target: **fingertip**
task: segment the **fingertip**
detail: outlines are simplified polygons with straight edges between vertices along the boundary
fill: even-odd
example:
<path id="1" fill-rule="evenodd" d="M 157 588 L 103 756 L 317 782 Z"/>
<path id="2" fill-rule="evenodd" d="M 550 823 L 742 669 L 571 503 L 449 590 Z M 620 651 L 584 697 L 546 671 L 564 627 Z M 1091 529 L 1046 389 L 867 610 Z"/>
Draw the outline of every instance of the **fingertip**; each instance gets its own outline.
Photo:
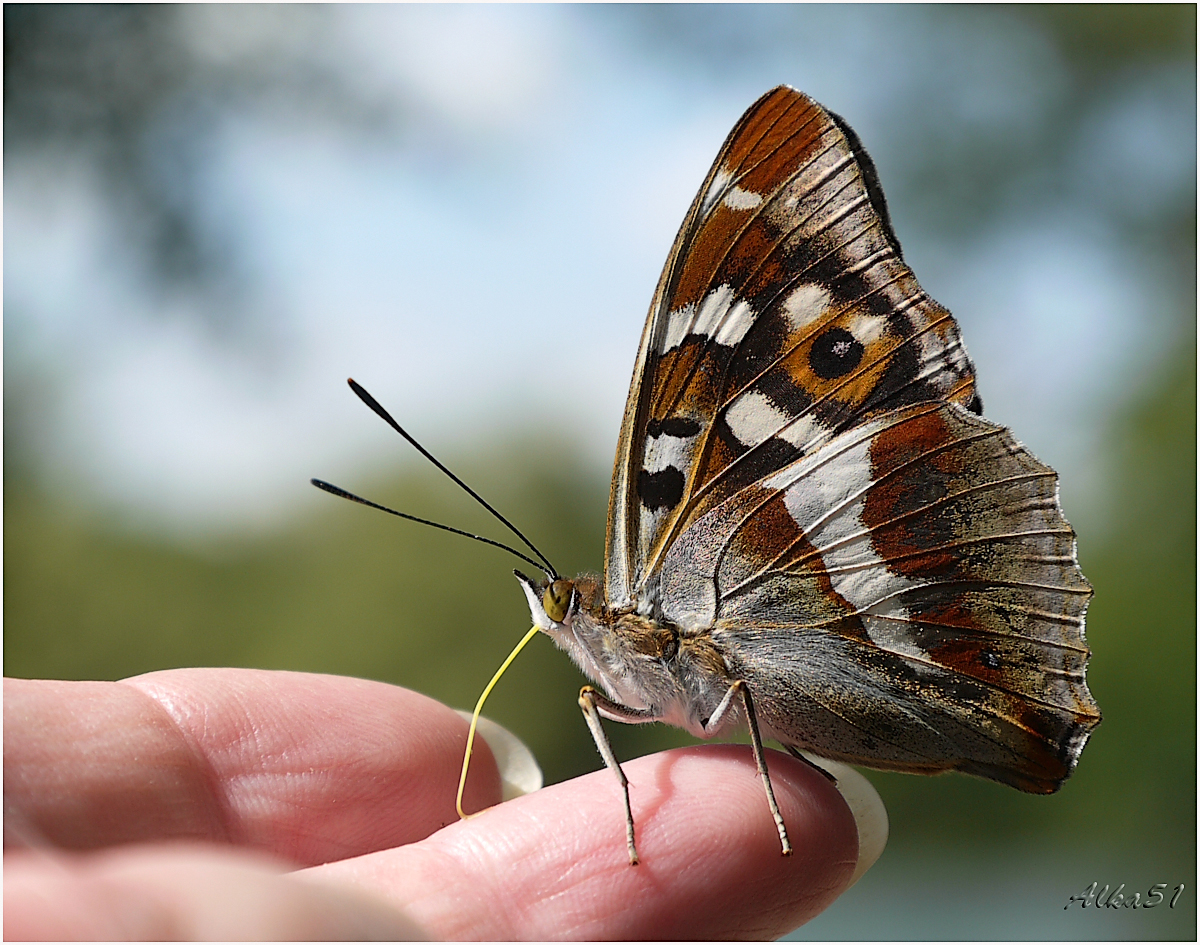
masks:
<path id="1" fill-rule="evenodd" d="M 817 765 L 835 778 L 835 785 L 853 816 L 857 830 L 858 840 L 858 860 L 847 888 L 854 885 L 861 877 L 881 856 L 889 835 L 889 821 L 886 809 L 878 793 L 868 779 L 855 769 L 845 764 L 805 753 Z"/>
<path id="2" fill-rule="evenodd" d="M 490 750 L 499 773 L 502 799 L 506 801 L 542 789 L 544 782 L 543 774 L 532 751 L 512 732 L 487 717 L 480 716 L 477 721 L 476 735 Z M 472 713 L 462 710 L 456 710 L 458 715 L 470 724 Z"/>

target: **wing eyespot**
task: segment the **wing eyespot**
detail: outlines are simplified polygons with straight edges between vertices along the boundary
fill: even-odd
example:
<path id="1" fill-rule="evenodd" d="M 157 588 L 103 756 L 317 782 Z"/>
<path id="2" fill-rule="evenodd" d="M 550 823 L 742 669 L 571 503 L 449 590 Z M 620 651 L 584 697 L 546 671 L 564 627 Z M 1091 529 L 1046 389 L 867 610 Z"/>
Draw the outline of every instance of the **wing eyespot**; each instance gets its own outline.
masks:
<path id="1" fill-rule="evenodd" d="M 865 350 L 863 344 L 850 332 L 843 328 L 835 327 L 819 335 L 814 341 L 809 353 L 809 365 L 816 374 L 823 379 L 830 380 L 846 375 L 855 369 L 862 360 Z"/>

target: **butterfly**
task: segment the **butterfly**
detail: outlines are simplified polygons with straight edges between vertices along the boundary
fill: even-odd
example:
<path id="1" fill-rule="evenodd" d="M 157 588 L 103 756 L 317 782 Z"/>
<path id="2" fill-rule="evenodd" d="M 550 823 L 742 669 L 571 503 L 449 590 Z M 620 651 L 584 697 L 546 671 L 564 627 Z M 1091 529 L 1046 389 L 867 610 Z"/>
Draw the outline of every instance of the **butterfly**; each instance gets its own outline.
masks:
<path id="1" fill-rule="evenodd" d="M 1086 685 L 1085 611 L 1092 592 L 1077 563 L 1075 534 L 1059 508 L 1056 472 L 1039 461 L 1003 427 L 984 419 L 972 367 L 953 316 L 924 292 L 903 259 L 874 165 L 848 123 L 798 91 L 782 85 L 759 98 L 732 129 L 685 218 L 657 286 L 638 351 L 612 477 L 604 574 L 521 580 L 536 628 L 550 636 L 600 688 L 584 687 L 579 703 L 602 756 L 623 787 L 629 861 L 638 862 L 628 785 L 600 721 L 667 722 L 705 739 L 746 727 L 785 855 L 792 849 L 772 789 L 762 742 L 771 738 L 789 750 L 872 768 L 926 774 L 957 770 L 1039 794 L 1054 793 L 1070 775 L 1101 714 Z"/>
<path id="2" fill-rule="evenodd" d="M 1076 538 L 1059 505 L 1056 476 L 1005 429 L 983 418 L 973 368 L 952 315 L 923 291 L 902 256 L 873 163 L 847 122 L 792 88 L 779 86 L 758 99 L 732 129 L 685 218 L 660 277 L 638 350 L 612 477 L 604 573 L 564 579 L 518 529 L 427 451 L 353 380 L 355 394 L 519 537 L 539 560 L 500 542 L 386 508 L 317 479 L 314 486 L 355 501 L 502 548 L 546 572 L 537 582 L 517 571 L 535 624 L 500 672 L 535 633 L 544 631 L 600 688 L 584 686 L 578 701 L 601 756 L 622 785 L 629 862 L 638 863 L 628 784 L 601 721 L 668 722 L 704 739 L 746 727 L 784 855 L 792 849 L 771 785 L 763 741 L 770 738 L 821 770 L 807 755 L 878 769 L 927 774 L 956 770 L 1039 794 L 1053 793 L 1069 778 L 1101 714 L 1086 685 L 1085 613 L 1092 591 L 1077 563 Z M 474 731 L 474 719 L 459 787 L 459 811 Z"/>

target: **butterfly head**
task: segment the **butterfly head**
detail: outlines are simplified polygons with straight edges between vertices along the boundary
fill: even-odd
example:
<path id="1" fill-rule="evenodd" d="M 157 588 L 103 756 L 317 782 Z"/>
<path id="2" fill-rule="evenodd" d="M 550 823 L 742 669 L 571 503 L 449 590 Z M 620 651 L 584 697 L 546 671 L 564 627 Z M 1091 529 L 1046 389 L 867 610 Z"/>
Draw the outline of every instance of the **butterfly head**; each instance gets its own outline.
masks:
<path id="1" fill-rule="evenodd" d="M 569 626 L 580 605 L 580 595 L 575 581 L 563 578 L 547 579 L 538 583 L 518 571 L 514 571 L 526 595 L 534 622 L 542 631 L 547 632 Z"/>

